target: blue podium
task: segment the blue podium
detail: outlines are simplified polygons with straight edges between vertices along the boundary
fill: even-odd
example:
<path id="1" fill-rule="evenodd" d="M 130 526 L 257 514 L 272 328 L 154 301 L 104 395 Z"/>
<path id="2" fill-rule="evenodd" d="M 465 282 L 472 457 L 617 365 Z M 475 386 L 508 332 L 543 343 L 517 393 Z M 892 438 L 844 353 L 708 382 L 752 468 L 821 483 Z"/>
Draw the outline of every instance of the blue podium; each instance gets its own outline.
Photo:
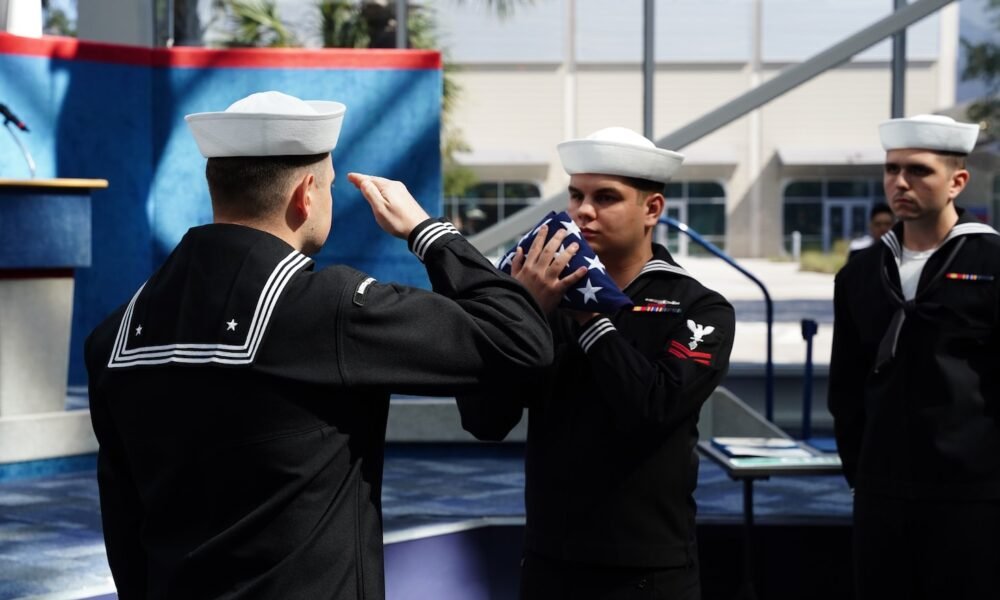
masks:
<path id="1" fill-rule="evenodd" d="M 86 411 L 65 411 L 71 322 L 72 318 L 74 270 L 91 265 L 91 192 L 109 186 L 105 180 L 57 179 L 12 180 L 0 178 L 0 464 L 91 452 L 95 446 Z"/>

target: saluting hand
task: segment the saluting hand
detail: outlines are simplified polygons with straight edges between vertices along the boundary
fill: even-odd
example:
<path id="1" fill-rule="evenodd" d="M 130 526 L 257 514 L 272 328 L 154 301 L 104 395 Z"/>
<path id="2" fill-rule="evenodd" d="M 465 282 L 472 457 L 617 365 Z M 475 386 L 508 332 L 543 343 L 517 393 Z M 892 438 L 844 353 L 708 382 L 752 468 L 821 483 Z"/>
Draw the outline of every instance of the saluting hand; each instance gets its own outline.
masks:
<path id="1" fill-rule="evenodd" d="M 430 217 L 417 202 L 401 182 L 380 177 L 350 172 L 347 179 L 359 189 L 371 207 L 376 221 L 383 230 L 398 238 L 407 239 L 411 231 L 418 225 Z"/>
<path id="2" fill-rule="evenodd" d="M 560 252 L 562 242 L 568 233 L 564 228 L 554 234 L 551 240 L 545 242 L 549 226 L 541 226 L 526 256 L 520 246 L 516 249 L 511 268 L 511 273 L 532 295 L 547 315 L 555 310 L 568 289 L 582 279 L 587 273 L 587 267 L 580 268 L 561 279 L 559 276 L 579 249 L 579 244 L 574 242 Z"/>

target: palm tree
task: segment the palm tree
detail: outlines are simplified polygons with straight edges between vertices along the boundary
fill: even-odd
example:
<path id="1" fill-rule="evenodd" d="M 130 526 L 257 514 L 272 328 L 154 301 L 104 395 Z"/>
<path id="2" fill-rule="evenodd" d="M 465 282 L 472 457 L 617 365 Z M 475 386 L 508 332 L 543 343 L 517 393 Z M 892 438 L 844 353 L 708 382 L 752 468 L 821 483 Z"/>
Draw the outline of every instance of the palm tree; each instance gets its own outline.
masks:
<path id="1" fill-rule="evenodd" d="M 979 43 L 974 43 L 962 38 L 961 43 L 966 52 L 967 59 L 961 75 L 962 80 L 980 80 L 985 84 L 986 90 L 984 96 L 969 105 L 968 116 L 972 121 L 983 121 L 988 123 L 987 134 L 992 139 L 1000 138 L 1000 45 L 992 40 Z M 991 20 L 995 28 L 1000 30 L 1000 0 L 988 0 L 987 10 L 993 11 Z"/>
<path id="2" fill-rule="evenodd" d="M 64 10 L 52 7 L 50 0 L 42 0 L 41 4 L 42 6 L 44 20 L 43 33 L 50 35 L 55 35 L 75 37 L 76 33 L 75 23 L 71 20 Z"/>
<path id="3" fill-rule="evenodd" d="M 395 47 L 396 23 L 395 3 L 391 2 L 380 2 L 373 0 L 320 0 L 320 32 L 324 47 L 382 48 Z M 454 125 L 452 115 L 461 90 L 453 77 L 454 67 L 445 60 L 443 73 L 441 146 L 443 167 L 443 185 L 445 195 L 449 197 L 462 195 L 468 187 L 475 183 L 475 177 L 471 170 L 458 164 L 455 158 L 455 153 L 470 150 L 460 130 Z M 410 5 L 407 16 L 408 48 L 433 49 L 438 47 L 434 31 L 433 16 L 427 8 L 419 5 Z M 505 4 L 515 0 L 501 0 Z"/>
<path id="4" fill-rule="evenodd" d="M 534 4 L 534 0 L 485 0 L 485 3 L 490 10 L 496 13 L 499 18 L 503 19 L 513 14 L 514 10 L 517 5 L 530 5 Z M 458 4 L 464 4 L 465 0 L 453 0 Z"/>
<path id="5" fill-rule="evenodd" d="M 223 0 L 223 7 L 230 21 L 231 28 L 228 36 L 222 40 L 221 45 L 228 47 L 296 47 L 300 45 L 293 34 L 288 30 L 279 16 L 274 0 Z"/>

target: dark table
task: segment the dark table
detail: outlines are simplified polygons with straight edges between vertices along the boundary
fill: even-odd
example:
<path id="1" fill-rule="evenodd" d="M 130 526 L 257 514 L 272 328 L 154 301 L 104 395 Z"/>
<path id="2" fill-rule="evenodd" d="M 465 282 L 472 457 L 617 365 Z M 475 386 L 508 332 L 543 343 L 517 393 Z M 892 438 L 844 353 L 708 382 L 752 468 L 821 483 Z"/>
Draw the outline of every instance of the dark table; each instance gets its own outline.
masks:
<path id="1" fill-rule="evenodd" d="M 752 558 L 752 548 L 754 517 L 753 506 L 753 484 L 755 480 L 765 480 L 774 475 L 791 475 L 798 476 L 839 474 L 842 470 L 839 455 L 824 453 L 802 442 L 796 443 L 799 447 L 809 452 L 810 456 L 777 458 L 769 457 L 736 457 L 730 456 L 709 441 L 704 440 L 697 443 L 701 453 L 722 467 L 733 480 L 743 481 L 744 563 L 743 581 L 739 597 L 748 600 L 756 600 L 757 595 L 753 577 Z"/>

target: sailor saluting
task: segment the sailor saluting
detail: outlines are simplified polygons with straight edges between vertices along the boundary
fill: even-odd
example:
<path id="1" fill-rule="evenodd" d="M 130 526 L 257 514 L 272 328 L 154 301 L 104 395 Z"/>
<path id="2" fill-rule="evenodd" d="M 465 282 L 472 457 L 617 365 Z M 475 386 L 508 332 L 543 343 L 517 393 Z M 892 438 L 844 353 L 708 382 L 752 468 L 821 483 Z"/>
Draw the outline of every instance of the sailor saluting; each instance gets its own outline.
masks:
<path id="1" fill-rule="evenodd" d="M 85 344 L 93 425 L 100 443 L 98 474 L 108 557 L 120 598 L 380 598 L 384 596 L 380 502 L 384 436 L 390 393 L 453 394 L 522 368 L 545 366 L 553 356 L 549 331 L 537 305 L 517 282 L 496 270 L 449 224 L 429 218 L 400 182 L 350 173 L 384 231 L 404 239 L 426 267 L 434 292 L 381 283 L 344 265 L 316 271 L 310 257 L 324 245 L 332 225 L 332 156 L 346 108 L 338 102 L 302 100 L 273 91 L 245 97 L 222 112 L 187 115 L 186 120 L 204 157 L 215 223 L 190 229 L 165 262 L 129 301 L 97 327 Z"/>

